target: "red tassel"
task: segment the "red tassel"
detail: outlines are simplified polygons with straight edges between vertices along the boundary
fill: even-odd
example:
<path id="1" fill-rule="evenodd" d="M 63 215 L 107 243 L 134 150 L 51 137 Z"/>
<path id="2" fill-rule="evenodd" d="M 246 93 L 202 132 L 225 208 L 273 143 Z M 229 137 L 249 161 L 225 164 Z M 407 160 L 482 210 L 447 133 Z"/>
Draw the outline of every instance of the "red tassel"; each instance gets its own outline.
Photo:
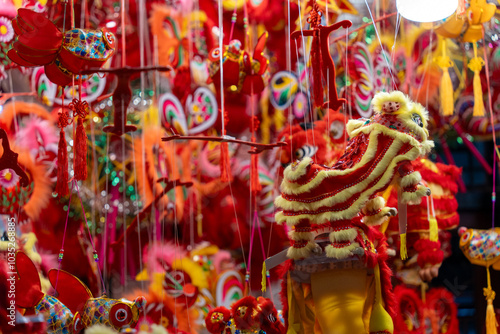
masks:
<path id="1" fill-rule="evenodd" d="M 57 164 L 58 168 L 57 175 L 57 180 L 56 191 L 59 196 L 65 196 L 69 193 L 68 186 L 68 168 L 67 149 L 67 145 L 63 128 L 60 128 L 60 135 L 58 147 L 58 160 Z"/>
<path id="2" fill-rule="evenodd" d="M 85 101 L 74 99 L 69 107 L 73 112 L 73 116 L 76 117 L 78 116 L 77 127 L 75 137 L 75 166 L 74 164 L 75 178 L 77 180 L 87 180 L 87 138 L 84 126 L 83 125 L 83 121 L 88 114 L 89 110 L 88 103 Z"/>
<path id="3" fill-rule="evenodd" d="M 251 154 L 251 166 L 250 173 L 251 183 L 251 187 L 253 195 L 256 195 L 256 193 L 260 192 L 262 189 L 259 178 L 258 163 L 258 158 L 259 158 L 257 154 L 253 154 L 252 156 Z"/>
<path id="4" fill-rule="evenodd" d="M 75 164 L 74 168 L 75 172 L 75 180 L 87 180 L 87 138 L 84 126 L 83 125 L 83 121 L 81 117 L 79 117 L 77 123 L 75 138 Z"/>
<path id="5" fill-rule="evenodd" d="M 220 153 L 220 159 L 221 177 L 221 181 L 224 182 L 228 182 L 232 179 L 231 175 L 230 166 L 230 162 L 228 148 L 228 143 L 223 141 L 220 145 L 221 152 Z"/>

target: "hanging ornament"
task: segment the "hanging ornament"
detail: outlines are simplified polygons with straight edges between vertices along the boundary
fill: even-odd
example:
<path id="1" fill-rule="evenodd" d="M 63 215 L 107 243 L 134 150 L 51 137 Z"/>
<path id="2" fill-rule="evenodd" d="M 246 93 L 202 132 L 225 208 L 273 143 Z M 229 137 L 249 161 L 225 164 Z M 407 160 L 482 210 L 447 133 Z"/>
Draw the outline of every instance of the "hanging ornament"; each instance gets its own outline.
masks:
<path id="1" fill-rule="evenodd" d="M 67 110 L 65 110 L 64 105 L 59 112 L 58 127 L 60 128 L 59 137 L 58 149 L 57 168 L 57 180 L 56 191 L 59 196 L 65 196 L 69 193 L 68 186 L 68 166 L 67 147 L 67 143 L 65 137 L 65 133 L 64 128 L 72 123 L 71 119 Z"/>
<path id="2" fill-rule="evenodd" d="M 336 85 L 335 66 L 330 54 L 328 37 L 332 32 L 341 28 L 348 28 L 352 26 L 352 22 L 348 20 L 344 20 L 328 26 L 320 25 L 322 13 L 316 3 L 314 3 L 308 21 L 312 29 L 306 30 L 294 31 L 290 37 L 295 40 L 304 37 L 313 37 L 311 50 L 313 85 L 313 92 L 314 108 L 329 108 L 337 111 L 346 100 L 338 97 Z M 329 83 L 328 91 L 329 95 L 329 100 L 323 103 L 323 81 Z"/>
<path id="3" fill-rule="evenodd" d="M 38 66 L 44 66 L 47 77 L 54 83 L 61 86 L 65 86 L 70 84 L 74 76 L 79 74 L 81 70 L 100 67 L 115 53 L 115 36 L 104 28 L 100 30 L 74 29 L 62 33 L 55 25 L 42 14 L 23 8 L 19 8 L 17 17 L 12 22 L 17 38 L 13 48 L 9 50 L 8 55 L 11 60 L 21 66 L 31 67 Z"/>
<path id="4" fill-rule="evenodd" d="M 208 83 L 214 83 L 217 88 L 220 87 L 220 81 L 221 77 L 220 72 L 220 57 L 222 57 L 223 75 L 223 88 L 233 92 L 242 92 L 249 95 L 260 94 L 269 81 L 268 60 L 263 54 L 267 37 L 267 32 L 261 35 L 256 45 L 252 56 L 242 49 L 241 41 L 233 40 L 226 46 L 224 46 L 222 52 L 220 47 L 214 48 L 209 54 L 209 72 L 210 76 Z"/>
<path id="5" fill-rule="evenodd" d="M 6 131 L 0 127 L 0 138 L 2 142 L 2 155 L 0 158 L 0 172 L 2 172 L 2 177 L 5 182 L 15 179 L 14 174 L 20 177 L 21 183 L 20 181 L 21 186 L 26 187 L 30 183 L 27 175 L 23 169 L 19 166 L 18 161 L 18 153 L 14 152 L 11 150 Z"/>
<path id="6" fill-rule="evenodd" d="M 87 137 L 83 122 L 89 113 L 89 106 L 87 102 L 76 99 L 74 99 L 72 103 L 69 105 L 69 109 L 73 111 L 73 117 L 78 117 L 75 138 L 75 163 L 74 167 L 75 177 L 76 180 L 87 180 Z M 81 96 L 81 90 L 80 93 Z"/>
<path id="7" fill-rule="evenodd" d="M 496 295 L 491 286 L 490 271 L 490 267 L 496 270 L 500 270 L 500 228 L 494 228 L 487 230 L 468 229 L 464 227 L 459 228 L 460 242 L 460 247 L 464 254 L 471 263 L 476 265 L 485 266 L 487 271 L 487 287 L 482 290 L 487 301 L 486 330 L 486 334 L 496 334 L 498 325 L 493 305 L 493 301 Z"/>
<path id="8" fill-rule="evenodd" d="M 446 42 L 443 38 L 442 45 L 442 56 L 436 58 L 436 62 L 443 72 L 441 79 L 440 86 L 440 99 L 441 109 L 443 116 L 452 116 L 454 109 L 454 104 L 453 85 L 449 73 L 449 68 L 453 66 L 449 56 L 446 53 Z"/>
<path id="9" fill-rule="evenodd" d="M 483 66 L 485 64 L 483 59 L 477 55 L 477 46 L 476 42 L 473 42 L 474 53 L 474 57 L 469 61 L 468 68 L 474 72 L 473 85 L 474 99 L 474 103 L 473 116 L 477 117 L 478 116 L 484 116 L 484 108 L 483 93 L 481 84 L 480 73 Z"/>

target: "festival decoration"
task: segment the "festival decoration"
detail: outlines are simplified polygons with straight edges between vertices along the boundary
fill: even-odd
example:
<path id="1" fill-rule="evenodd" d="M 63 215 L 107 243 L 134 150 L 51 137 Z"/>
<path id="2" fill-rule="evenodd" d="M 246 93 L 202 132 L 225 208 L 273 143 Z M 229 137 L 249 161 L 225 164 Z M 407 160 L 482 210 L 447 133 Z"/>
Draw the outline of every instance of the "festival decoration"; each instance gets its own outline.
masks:
<path id="1" fill-rule="evenodd" d="M 365 303 L 374 303 L 369 326 L 370 332 L 393 332 L 392 322 L 382 303 L 386 302 L 389 289 L 384 260 L 384 250 L 378 249 L 379 258 L 375 253 L 373 241 L 376 236 L 369 226 L 377 225 L 396 214 L 396 210 L 385 206 L 385 201 L 376 194 L 387 187 L 398 172 L 399 176 L 400 198 L 400 215 L 406 215 L 405 205 L 409 202 L 420 202 L 421 197 L 429 195 L 429 189 L 421 184 L 420 174 L 414 172 L 411 161 L 429 152 L 434 143 L 428 141 L 427 122 L 427 113 L 421 105 L 411 102 L 400 92 L 377 94 L 372 103 L 376 113 L 371 119 L 350 120 L 346 128 L 351 139 L 343 156 L 330 168 L 316 164 L 309 157 L 286 167 L 281 188 L 282 194 L 274 203 L 283 210 L 276 214 L 276 222 L 285 223 L 292 229 L 290 233 L 291 246 L 286 255 L 295 262 L 295 271 L 300 264 L 311 276 L 312 297 L 315 305 L 325 305 L 315 308 L 315 315 L 324 331 L 342 323 L 346 331 L 362 332 L 366 326 L 362 321 L 354 322 L 353 317 L 363 319 Z M 300 282 L 295 282 L 289 272 L 284 279 L 287 287 L 282 292 L 288 299 L 289 314 L 299 326 L 305 326 L 308 320 L 299 315 L 293 306 L 298 295 L 290 294 Z M 374 268 L 377 291 L 374 300 L 368 300 L 364 294 L 364 278 L 367 268 Z M 313 258 L 336 259 L 333 266 L 318 264 L 312 272 L 306 269 L 309 261 L 318 262 Z M 330 237 L 324 250 L 314 239 L 325 232 Z M 330 298 L 336 299 L 336 312 L 327 312 Z M 401 217 L 400 233 L 404 236 L 406 232 L 406 217 Z M 350 303 L 349 313 L 344 313 L 342 303 Z"/>
<path id="2" fill-rule="evenodd" d="M 256 298 L 251 296 L 247 296 L 234 303 L 230 310 L 224 307 L 219 307 L 215 308 L 209 312 L 205 320 L 206 326 L 208 330 L 211 334 L 238 333 L 258 333 L 281 334 L 285 334 L 285 328 L 278 318 L 277 312 L 271 300 L 262 297 Z"/>
<path id="3" fill-rule="evenodd" d="M 428 281 L 437 276 L 439 268 L 444 258 L 444 252 L 442 248 L 442 242 L 449 230 L 458 228 L 459 216 L 456 210 L 458 205 L 455 197 L 458 190 L 458 183 L 460 176 L 460 169 L 456 166 L 434 163 L 428 159 L 421 158 L 413 162 L 416 171 L 420 173 L 423 181 L 431 190 L 431 194 L 426 201 L 422 201 L 419 205 L 408 205 L 407 210 L 408 221 L 407 238 L 408 260 L 403 262 L 394 258 L 395 276 L 405 284 L 420 285 L 423 281 Z M 389 246 L 396 254 L 398 250 L 398 244 L 399 220 L 392 216 L 386 229 L 382 227 L 390 241 Z M 398 199 L 398 191 L 394 188 L 388 188 L 387 205 L 396 207 Z"/>
<path id="4" fill-rule="evenodd" d="M 483 38 L 483 24 L 491 20 L 495 12 L 496 8 L 495 4 L 488 3 L 484 0 L 471 0 L 470 5 L 466 12 L 466 20 L 460 20 L 453 17 L 447 19 L 435 32 L 443 36 L 455 38 L 462 34 L 465 25 L 467 25 L 465 32 L 463 35 L 463 41 L 472 43 L 473 46 L 474 56 L 469 62 L 468 67 L 474 74 L 473 80 L 474 94 L 474 109 L 473 116 L 484 116 L 484 110 L 483 93 L 479 74 L 484 64 L 484 60 L 477 54 L 477 41 Z"/>
<path id="5" fill-rule="evenodd" d="M 0 170 L 2 173 L 2 178 L 5 182 L 9 182 L 14 179 L 16 174 L 20 178 L 20 182 L 21 186 L 26 187 L 29 183 L 29 179 L 25 171 L 19 166 L 18 161 L 18 153 L 12 151 L 10 146 L 6 131 L 2 128 L 0 128 L 0 138 L 2 141 L 2 154 L 0 158 Z"/>
<path id="6" fill-rule="evenodd" d="M 458 334 L 457 306 L 454 301 L 452 293 L 443 288 L 433 288 L 426 292 L 422 290 L 422 297 L 413 289 L 399 285 L 395 287 L 394 292 L 398 309 L 397 315 L 394 319 L 395 331 L 399 333 L 422 333 L 422 331 L 427 330 L 438 333 Z"/>
<path id="7" fill-rule="evenodd" d="M 313 37 L 312 41 L 311 54 L 312 61 L 315 65 L 313 68 L 314 87 L 313 85 L 313 99 L 315 108 L 327 108 L 337 110 L 347 100 L 338 98 L 335 80 L 335 65 L 331 57 L 329 49 L 328 37 L 332 32 L 341 28 L 348 28 L 352 25 L 352 21 L 344 20 L 325 27 L 320 24 L 320 19 L 321 13 L 317 4 L 314 4 L 308 20 L 311 26 L 311 30 L 306 30 L 296 31 L 291 34 L 291 38 L 295 40 L 302 36 L 308 36 Z M 323 99 L 322 79 L 329 84 L 328 91 L 328 101 L 324 102 Z"/>
<path id="8" fill-rule="evenodd" d="M 267 38 L 267 33 L 264 33 L 259 39 L 256 45 L 252 56 L 243 50 L 241 42 L 237 40 L 232 40 L 228 45 L 223 47 L 223 52 L 220 47 L 211 50 L 209 54 L 209 68 L 210 78 L 208 83 L 214 83 L 215 87 L 219 90 L 222 71 L 223 83 L 224 89 L 228 89 L 234 92 L 241 92 L 248 95 L 259 94 L 267 84 L 268 78 L 268 61 L 263 54 Z M 222 58 L 222 70 L 220 68 L 221 64 L 220 58 Z"/>
<path id="9" fill-rule="evenodd" d="M 49 20 L 42 14 L 26 9 L 20 8 L 16 19 L 12 21 L 17 38 L 13 49 L 9 50 L 8 55 L 11 60 L 21 66 L 44 66 L 47 77 L 53 82 L 60 86 L 66 86 L 72 81 L 73 77 L 85 69 L 102 66 L 113 54 L 115 50 L 115 36 L 110 32 L 104 29 L 96 31 L 83 29 L 73 29 L 63 33 Z"/>
<path id="10" fill-rule="evenodd" d="M 20 295 L 16 299 L 16 303 L 20 308 L 33 309 L 36 313 L 49 312 L 50 316 L 48 320 L 48 333 L 54 334 L 67 333 L 79 333 L 85 328 L 97 323 L 105 325 L 115 329 L 119 329 L 128 326 L 134 327 L 137 322 L 140 310 L 144 307 L 146 302 L 143 297 L 138 297 L 133 303 L 104 297 L 94 298 L 86 286 L 77 278 L 66 272 L 58 270 L 49 271 L 49 279 L 54 288 L 58 293 L 58 299 L 42 292 L 36 268 L 29 258 L 23 252 L 17 252 L 16 257 L 16 265 Z"/>
<path id="11" fill-rule="evenodd" d="M 459 228 L 460 242 L 460 247 L 464 254 L 471 263 L 477 265 L 485 266 L 487 271 L 487 287 L 482 290 L 487 301 L 486 320 L 486 334 L 494 334 L 497 330 L 498 324 L 496 318 L 493 303 L 496 293 L 492 289 L 489 269 L 492 267 L 496 270 L 500 270 L 500 228 L 494 228 L 487 230 L 468 229 L 464 227 Z"/>

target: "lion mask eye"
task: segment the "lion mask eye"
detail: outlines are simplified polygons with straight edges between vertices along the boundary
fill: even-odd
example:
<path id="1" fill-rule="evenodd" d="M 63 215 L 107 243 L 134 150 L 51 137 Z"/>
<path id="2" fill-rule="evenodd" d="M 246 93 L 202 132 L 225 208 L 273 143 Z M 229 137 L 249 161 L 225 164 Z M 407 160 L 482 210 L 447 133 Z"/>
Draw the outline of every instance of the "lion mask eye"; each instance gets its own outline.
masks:
<path id="1" fill-rule="evenodd" d="M 423 127 L 423 122 L 421 116 L 415 113 L 413 114 L 412 114 L 411 118 L 413 122 L 414 122 L 421 127 Z"/>

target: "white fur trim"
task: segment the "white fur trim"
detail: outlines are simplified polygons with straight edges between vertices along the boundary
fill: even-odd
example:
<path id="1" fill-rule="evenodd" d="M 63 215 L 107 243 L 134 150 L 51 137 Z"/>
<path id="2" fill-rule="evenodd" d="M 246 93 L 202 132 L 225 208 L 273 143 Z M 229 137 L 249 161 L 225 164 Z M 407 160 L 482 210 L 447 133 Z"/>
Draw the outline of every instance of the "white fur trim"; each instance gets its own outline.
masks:
<path id="1" fill-rule="evenodd" d="M 390 102 L 395 102 L 400 104 L 399 113 L 403 110 L 407 110 L 408 105 L 411 100 L 405 96 L 402 92 L 398 91 L 394 91 L 390 93 L 384 92 L 380 92 L 374 95 L 371 103 L 373 108 L 374 112 L 378 113 L 382 113 L 382 108 L 385 103 Z"/>
<path id="2" fill-rule="evenodd" d="M 354 228 L 350 228 L 343 230 L 330 232 L 329 237 L 329 238 L 332 243 L 337 242 L 353 241 L 356 237 L 358 235 L 358 231 Z"/>
<path id="3" fill-rule="evenodd" d="M 296 181 L 307 173 L 308 167 L 310 164 L 312 160 L 310 157 L 305 157 L 307 158 L 302 159 L 297 165 L 291 164 L 285 169 L 284 174 L 284 178 L 289 180 L 292 181 Z"/>
<path id="4" fill-rule="evenodd" d="M 288 232 L 288 235 L 289 239 L 294 240 L 304 240 L 311 241 L 314 239 L 313 234 L 314 233 L 308 232 L 297 232 L 293 230 L 292 230 Z"/>
<path id="5" fill-rule="evenodd" d="M 401 188 L 405 188 L 410 186 L 414 186 L 421 182 L 422 178 L 420 173 L 417 171 L 414 172 L 403 177 L 401 179 L 399 182 L 399 184 Z"/>
<path id="6" fill-rule="evenodd" d="M 287 253 L 287 257 L 291 259 L 300 259 L 309 257 L 314 249 L 319 246 L 314 242 L 313 241 L 309 241 L 305 247 L 299 248 L 289 247 Z"/>
<path id="7" fill-rule="evenodd" d="M 401 199 L 403 203 L 407 203 L 413 205 L 417 205 L 421 203 L 422 197 L 428 196 L 427 195 L 429 190 L 430 189 L 422 185 L 418 185 L 416 191 L 414 192 L 406 192 L 404 190 L 401 194 Z"/>
<path id="8" fill-rule="evenodd" d="M 382 209 L 385 205 L 385 200 L 382 196 L 378 196 L 368 201 L 365 205 L 362 211 L 364 214 L 368 214 L 371 212 L 373 212 Z"/>
<path id="9" fill-rule="evenodd" d="M 363 250 L 362 249 L 359 244 L 360 243 L 355 242 L 346 247 L 340 248 L 336 248 L 331 245 L 326 246 L 325 248 L 325 252 L 327 257 L 334 258 L 340 260 L 345 259 L 354 255 L 359 255 L 360 252 L 355 250 L 359 249 Z"/>

